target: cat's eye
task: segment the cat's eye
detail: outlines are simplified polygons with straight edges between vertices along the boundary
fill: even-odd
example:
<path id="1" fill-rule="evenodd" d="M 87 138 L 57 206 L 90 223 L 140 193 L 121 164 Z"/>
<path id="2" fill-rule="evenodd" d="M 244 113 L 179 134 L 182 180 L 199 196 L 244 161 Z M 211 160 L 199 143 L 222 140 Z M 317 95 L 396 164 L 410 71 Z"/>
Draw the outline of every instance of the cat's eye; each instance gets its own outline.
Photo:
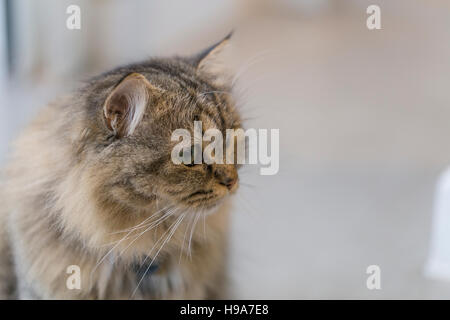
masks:
<path id="1" fill-rule="evenodd" d="M 196 145 L 192 145 L 190 150 L 191 154 L 190 157 L 191 155 L 191 162 L 189 163 L 185 163 L 183 162 L 184 165 L 188 167 L 192 167 L 196 165 L 194 162 L 195 146 Z M 180 153 L 180 157 L 184 156 L 183 155 L 183 150 L 181 150 Z"/>

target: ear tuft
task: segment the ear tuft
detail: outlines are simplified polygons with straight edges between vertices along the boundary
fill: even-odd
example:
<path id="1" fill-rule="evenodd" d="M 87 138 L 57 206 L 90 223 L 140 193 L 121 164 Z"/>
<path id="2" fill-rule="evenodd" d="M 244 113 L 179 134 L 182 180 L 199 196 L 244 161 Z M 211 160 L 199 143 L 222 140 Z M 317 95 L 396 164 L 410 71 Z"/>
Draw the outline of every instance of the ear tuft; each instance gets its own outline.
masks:
<path id="1" fill-rule="evenodd" d="M 202 51 L 194 56 L 191 60 L 194 66 L 199 70 L 203 69 L 208 63 L 213 62 L 220 52 L 222 52 L 227 46 L 233 34 L 232 30 L 227 36 L 220 41 Z"/>
<path id="2" fill-rule="evenodd" d="M 231 76 L 225 67 L 224 62 L 224 52 L 229 46 L 229 41 L 233 33 L 234 32 L 230 32 L 226 37 L 217 43 L 199 53 L 191 58 L 192 63 L 196 69 L 198 74 L 202 74 L 208 77 L 215 85 L 220 86 L 226 86 L 230 82 Z"/>
<path id="3" fill-rule="evenodd" d="M 151 86 L 146 78 L 142 75 L 138 73 L 132 73 L 120 82 L 113 90 L 106 100 L 103 108 L 105 121 L 108 129 L 112 130 L 117 137 L 127 136 L 132 134 L 140 122 L 145 112 L 145 110 L 149 100 L 149 90 Z"/>

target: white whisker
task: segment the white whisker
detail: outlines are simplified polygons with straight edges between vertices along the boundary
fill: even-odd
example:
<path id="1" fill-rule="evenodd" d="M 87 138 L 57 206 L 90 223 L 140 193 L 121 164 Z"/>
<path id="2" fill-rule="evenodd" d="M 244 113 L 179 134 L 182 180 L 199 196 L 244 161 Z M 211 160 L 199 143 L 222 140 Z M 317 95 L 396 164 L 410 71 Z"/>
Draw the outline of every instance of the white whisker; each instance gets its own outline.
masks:
<path id="1" fill-rule="evenodd" d="M 204 240 L 205 242 L 207 238 L 206 235 L 206 211 L 203 211 L 203 215 L 202 213 L 203 219 L 203 234 Z"/>
<path id="2" fill-rule="evenodd" d="M 92 283 L 92 280 L 93 274 L 97 269 L 102 262 L 112 253 L 115 248 L 116 248 L 131 235 L 134 231 L 133 229 L 132 229 L 113 246 L 97 263 L 91 271 L 90 278 L 90 283 Z M 144 219 L 144 221 L 139 224 L 139 225 L 148 221 L 153 215 L 151 217 Z"/>
<path id="3" fill-rule="evenodd" d="M 194 231 L 198 220 L 200 216 L 201 212 L 199 211 L 195 216 L 194 222 L 191 228 L 190 236 L 188 245 L 189 257 L 192 258 L 191 251 L 191 243 Z"/>
<path id="4" fill-rule="evenodd" d="M 171 207 L 171 205 L 169 205 L 157 211 L 150 216 L 148 217 L 140 223 L 135 226 L 130 228 L 117 231 L 110 233 L 113 234 L 122 233 L 145 227 L 146 222 L 148 222 L 148 220 L 154 217 L 158 214 L 167 209 Z"/>
<path id="5" fill-rule="evenodd" d="M 141 283 L 157 257 L 159 253 L 167 242 L 170 241 L 171 238 L 175 232 L 177 228 L 182 221 L 186 215 L 186 213 L 182 213 L 178 218 L 161 237 L 155 244 L 152 248 L 147 256 L 144 260 L 143 265 L 156 246 L 168 231 L 170 230 L 169 234 L 168 235 L 165 239 L 156 253 L 152 259 L 150 263 L 146 269 L 143 275 L 139 281 L 135 289 L 132 294 L 132 297 L 134 297 Z"/>
<path id="6" fill-rule="evenodd" d="M 181 263 L 182 255 L 183 253 L 186 240 L 186 238 L 189 228 L 190 224 L 193 223 L 194 217 L 193 215 L 190 215 L 190 219 L 186 226 L 182 243 L 182 246 L 180 250 L 179 264 Z"/>
<path id="7" fill-rule="evenodd" d="M 177 210 L 175 209 L 173 209 L 163 216 L 156 221 L 152 223 L 143 231 L 134 238 L 119 254 L 120 257 L 135 241 L 136 241 L 144 234 L 152 229 L 156 227 L 166 220 L 171 216 L 175 214 L 176 214 Z"/>

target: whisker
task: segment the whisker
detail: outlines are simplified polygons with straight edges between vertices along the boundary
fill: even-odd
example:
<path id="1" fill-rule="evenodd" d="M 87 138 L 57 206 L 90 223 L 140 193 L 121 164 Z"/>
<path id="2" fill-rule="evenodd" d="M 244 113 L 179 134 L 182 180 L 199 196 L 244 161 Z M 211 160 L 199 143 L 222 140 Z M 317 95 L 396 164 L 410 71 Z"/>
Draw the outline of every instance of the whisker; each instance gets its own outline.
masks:
<path id="1" fill-rule="evenodd" d="M 205 242 L 207 238 L 206 235 L 206 211 L 203 211 L 203 215 L 202 213 L 203 219 L 203 236 Z"/>
<path id="2" fill-rule="evenodd" d="M 136 241 L 141 237 L 147 232 L 156 227 L 166 220 L 171 216 L 177 213 L 176 209 L 173 210 L 169 212 L 171 213 L 166 214 L 162 217 L 159 219 L 161 219 L 158 223 L 158 220 L 151 224 L 143 231 L 139 234 L 119 253 L 119 257 Z"/>
<path id="3" fill-rule="evenodd" d="M 191 247 L 191 243 L 194 231 L 199 218 L 201 212 L 199 211 L 195 216 L 195 218 L 193 224 L 191 228 L 190 236 L 188 246 L 189 257 L 192 258 Z"/>
<path id="4" fill-rule="evenodd" d="M 180 250 L 179 265 L 181 262 L 182 256 L 182 252 L 183 253 L 186 240 L 186 238 L 189 228 L 190 224 L 193 222 L 194 218 L 193 214 L 192 216 L 191 214 L 190 219 L 186 226 L 182 243 L 182 246 Z"/>
<path id="5" fill-rule="evenodd" d="M 114 249 L 115 249 L 124 241 L 134 232 L 134 230 L 130 230 L 127 234 L 116 243 L 97 263 L 91 271 L 90 276 L 90 283 L 92 283 L 92 278 L 94 273 L 102 262 L 112 253 Z M 139 224 L 145 223 L 145 221 L 149 221 L 147 220 L 151 217 L 147 218 L 142 222 Z"/>
<path id="6" fill-rule="evenodd" d="M 171 207 L 173 205 L 169 205 L 157 211 L 140 223 L 133 227 L 117 231 L 110 233 L 113 234 L 122 233 L 137 229 L 144 227 L 143 225 L 150 219 L 154 217 L 158 214 L 167 209 Z"/>
<path id="7" fill-rule="evenodd" d="M 261 119 L 261 118 L 260 114 L 259 116 L 250 116 L 241 118 L 241 121 L 244 122 L 254 120 Z"/>
<path id="8" fill-rule="evenodd" d="M 264 50 L 246 60 L 236 73 L 231 82 L 231 85 L 234 86 L 238 79 L 242 77 L 242 75 L 246 73 L 250 68 L 251 67 L 256 64 L 263 61 L 265 57 L 270 51 L 271 50 Z"/>
<path id="9" fill-rule="evenodd" d="M 134 231 L 139 230 L 137 229 L 147 228 L 145 231 L 138 235 L 133 235 L 133 237 L 138 237 L 147 231 L 149 231 L 149 228 L 151 228 L 155 227 L 161 223 L 174 213 L 175 213 L 176 209 L 177 208 L 171 208 L 162 216 L 156 220 L 155 221 L 151 221 L 143 225 L 138 228 L 132 228 L 129 233 L 131 233 Z M 112 245 L 116 243 L 121 240 L 117 240 L 119 241 L 114 241 L 110 243 L 103 245 L 104 246 Z M 128 239 L 128 235 L 127 234 L 126 239 Z"/>
<path id="10" fill-rule="evenodd" d="M 245 212 L 255 223 L 259 223 L 260 221 L 258 216 L 257 215 L 257 210 L 250 205 L 249 201 L 246 201 L 243 197 L 242 193 L 238 193 L 238 199 L 241 203 L 241 207 Z"/>
<path id="11" fill-rule="evenodd" d="M 112 253 L 115 248 L 119 246 L 121 242 L 125 240 L 133 231 L 133 230 L 129 232 L 112 247 L 97 263 L 91 271 L 90 278 L 90 283 L 92 283 L 92 280 L 93 274 L 97 269 L 102 262 Z"/>
<path id="12" fill-rule="evenodd" d="M 256 188 L 256 186 L 255 185 L 241 182 L 239 182 L 240 185 L 252 188 Z"/>
<path id="13" fill-rule="evenodd" d="M 145 277 L 159 253 L 167 242 L 170 241 L 171 238 L 178 227 L 186 215 L 186 212 L 179 216 L 179 218 L 175 221 L 176 222 L 169 227 L 169 228 L 152 248 L 147 256 L 144 260 L 143 264 L 144 264 L 147 258 L 151 253 L 155 247 L 168 231 L 170 230 L 170 232 L 163 242 L 148 266 L 145 271 L 143 275 L 139 281 L 135 289 L 132 294 L 132 297 L 134 297 L 141 283 Z"/>

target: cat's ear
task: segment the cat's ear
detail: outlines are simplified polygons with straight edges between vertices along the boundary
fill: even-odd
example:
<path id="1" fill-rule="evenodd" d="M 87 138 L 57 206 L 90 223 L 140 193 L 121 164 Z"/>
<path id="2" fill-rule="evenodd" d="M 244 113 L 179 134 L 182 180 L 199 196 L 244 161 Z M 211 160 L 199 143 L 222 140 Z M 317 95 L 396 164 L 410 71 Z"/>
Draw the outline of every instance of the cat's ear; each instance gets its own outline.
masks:
<path id="1" fill-rule="evenodd" d="M 205 49 L 191 58 L 192 63 L 200 74 L 203 72 L 214 75 L 219 75 L 223 73 L 224 69 L 223 64 L 220 57 L 223 53 L 229 46 L 230 39 L 233 33 L 234 32 L 230 32 L 227 36 L 220 41 L 213 45 Z"/>
<path id="2" fill-rule="evenodd" d="M 128 136 L 132 134 L 141 120 L 144 114 L 152 92 L 156 92 L 158 89 L 152 86 L 144 76 L 138 73 L 132 73 L 126 77 L 115 87 L 106 100 L 103 109 L 103 113 L 106 125 L 118 137 Z"/>

